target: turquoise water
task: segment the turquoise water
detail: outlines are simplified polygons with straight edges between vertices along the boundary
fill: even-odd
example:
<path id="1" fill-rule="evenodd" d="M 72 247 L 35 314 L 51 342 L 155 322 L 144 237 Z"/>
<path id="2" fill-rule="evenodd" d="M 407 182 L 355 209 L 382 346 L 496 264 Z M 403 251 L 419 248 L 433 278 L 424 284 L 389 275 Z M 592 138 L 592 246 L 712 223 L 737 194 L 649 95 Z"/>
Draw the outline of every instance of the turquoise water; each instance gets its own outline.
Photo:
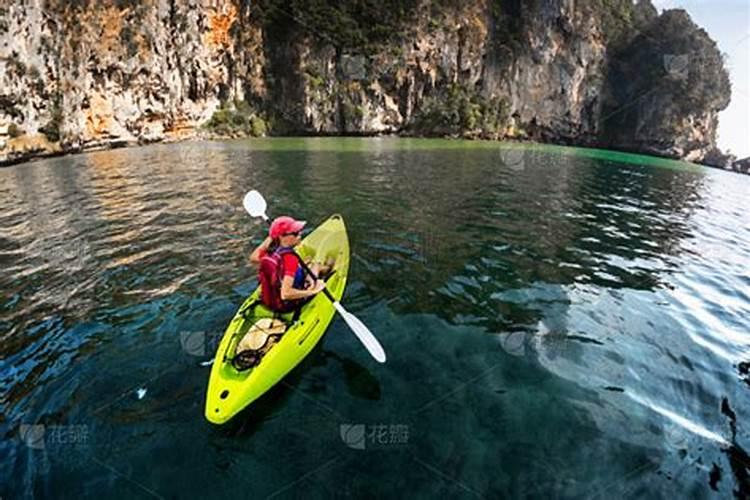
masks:
<path id="1" fill-rule="evenodd" d="M 750 358 L 750 179 L 736 174 L 647 157 L 581 149 L 458 141 L 386 139 L 268 139 L 247 141 L 158 145 L 52 159 L 0 169 L 0 433 L 0 497 L 49 497 L 352 497 L 413 496 L 587 498 L 634 496 L 690 498 L 748 495 L 748 365 Z M 288 213 L 315 223 L 338 211 L 348 223 L 353 256 L 344 304 L 372 329 L 389 354 L 385 366 L 374 362 L 341 320 L 334 321 L 319 347 L 277 388 L 225 426 L 216 428 L 202 418 L 209 359 L 233 312 L 257 284 L 246 258 L 266 229 L 242 211 L 241 196 L 252 187 L 265 193 L 271 216 Z"/>

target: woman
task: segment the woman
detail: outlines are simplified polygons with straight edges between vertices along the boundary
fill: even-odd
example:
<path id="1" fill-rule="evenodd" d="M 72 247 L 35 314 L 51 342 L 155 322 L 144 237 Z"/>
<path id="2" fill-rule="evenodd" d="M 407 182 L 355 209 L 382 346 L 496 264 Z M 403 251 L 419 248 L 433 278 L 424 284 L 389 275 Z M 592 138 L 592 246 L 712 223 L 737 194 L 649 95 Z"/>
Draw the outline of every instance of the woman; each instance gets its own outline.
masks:
<path id="1" fill-rule="evenodd" d="M 301 241 L 301 232 L 305 225 L 306 221 L 298 221 L 288 216 L 282 216 L 275 219 L 270 226 L 269 235 L 251 254 L 249 259 L 252 264 L 259 264 L 259 280 L 261 284 L 261 297 L 264 304 L 275 311 L 284 312 L 300 307 L 308 299 L 320 292 L 326 287 L 323 280 L 314 280 L 311 276 L 307 276 L 303 268 L 300 264 L 301 257 L 294 251 L 294 247 Z M 317 263 L 313 263 L 309 268 L 317 277 L 324 268 Z"/>

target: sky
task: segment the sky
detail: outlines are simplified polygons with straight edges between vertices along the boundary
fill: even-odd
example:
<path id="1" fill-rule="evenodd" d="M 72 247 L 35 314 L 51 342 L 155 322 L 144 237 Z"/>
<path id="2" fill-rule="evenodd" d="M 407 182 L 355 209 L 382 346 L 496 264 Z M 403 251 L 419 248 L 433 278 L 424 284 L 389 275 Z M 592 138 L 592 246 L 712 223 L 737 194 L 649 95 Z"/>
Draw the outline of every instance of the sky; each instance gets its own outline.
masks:
<path id="1" fill-rule="evenodd" d="M 687 11 L 695 23 L 707 31 L 710 37 L 717 42 L 720 51 L 726 55 L 732 88 L 732 96 L 730 105 L 719 116 L 718 146 L 724 151 L 733 153 L 740 158 L 750 157 L 750 0 L 651 0 L 655 7 L 660 10 L 675 8 L 681 8 Z"/>

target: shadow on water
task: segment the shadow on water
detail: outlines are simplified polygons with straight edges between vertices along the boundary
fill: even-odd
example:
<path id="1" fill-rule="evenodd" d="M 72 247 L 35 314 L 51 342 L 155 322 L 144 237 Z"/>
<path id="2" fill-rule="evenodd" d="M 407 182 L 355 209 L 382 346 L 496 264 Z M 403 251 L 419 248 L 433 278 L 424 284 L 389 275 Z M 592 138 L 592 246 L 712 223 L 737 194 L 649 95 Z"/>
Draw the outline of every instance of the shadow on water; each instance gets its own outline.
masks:
<path id="1" fill-rule="evenodd" d="M 341 366 L 343 370 L 348 390 L 350 394 L 358 398 L 376 401 L 381 399 L 381 392 L 380 385 L 377 378 L 368 370 L 363 366 L 350 359 L 339 355 L 331 351 L 326 351 L 324 354 L 326 358 L 330 358 L 336 360 Z"/>
<path id="2" fill-rule="evenodd" d="M 281 383 L 274 386 L 269 391 L 239 413 L 228 422 L 220 426 L 211 427 L 222 436 L 234 438 L 239 437 L 250 437 L 262 429 L 263 425 L 275 415 L 280 413 L 284 405 L 294 392 L 294 386 L 298 384 L 301 377 L 299 367 L 285 378 L 286 383 Z"/>
<path id="3" fill-rule="evenodd" d="M 248 438 L 259 432 L 268 421 L 282 415 L 289 399 L 293 397 L 297 391 L 304 391 L 303 380 L 310 371 L 324 364 L 324 353 L 321 340 L 301 363 L 279 382 L 257 400 L 249 405 L 229 421 L 221 426 L 215 426 L 218 432 L 225 437 L 241 438 Z"/>

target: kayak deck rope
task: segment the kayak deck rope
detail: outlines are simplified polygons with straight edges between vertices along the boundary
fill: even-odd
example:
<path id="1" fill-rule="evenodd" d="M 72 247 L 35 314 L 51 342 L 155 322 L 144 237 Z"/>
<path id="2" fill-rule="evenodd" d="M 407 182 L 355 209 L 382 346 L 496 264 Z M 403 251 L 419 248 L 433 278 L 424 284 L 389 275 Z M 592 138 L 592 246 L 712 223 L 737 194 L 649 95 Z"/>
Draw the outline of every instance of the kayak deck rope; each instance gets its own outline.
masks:
<path id="1" fill-rule="evenodd" d="M 234 356 L 228 358 L 227 353 L 232 347 L 237 348 L 239 343 L 235 341 L 240 334 L 242 329 L 238 328 L 234 333 L 223 355 L 223 363 L 229 361 L 232 366 L 239 371 L 243 371 L 257 365 L 267 352 L 263 352 L 271 339 L 277 340 L 284 334 L 271 333 L 253 321 L 251 328 L 255 327 L 261 332 L 266 333 L 267 337 L 263 345 L 256 349 L 248 349 L 238 353 L 235 352 Z M 294 308 L 291 320 L 288 322 L 284 321 L 281 313 L 274 310 L 272 319 L 282 321 L 286 327 L 284 333 L 288 330 L 299 320 L 303 308 L 305 304 L 300 304 L 300 307 Z M 247 314 L 252 311 L 254 313 L 255 307 L 263 303 L 260 299 L 256 299 L 238 312 L 238 314 L 246 323 L 259 318 L 254 315 L 250 316 Z M 320 278 L 327 282 L 336 272 L 336 269 L 332 269 L 327 275 Z M 310 273 L 316 280 L 317 277 Z"/>
<path id="2" fill-rule="evenodd" d="M 274 345 L 277 343 L 279 338 L 293 325 L 298 321 L 301 314 L 301 308 L 294 310 L 291 321 L 288 322 L 283 319 L 282 313 L 274 312 L 272 319 L 281 321 L 285 326 L 284 332 L 280 333 L 270 333 L 270 327 L 265 328 L 252 320 L 261 319 L 254 315 L 249 316 L 248 312 L 254 309 L 258 305 L 263 303 L 259 300 L 255 300 L 238 313 L 245 322 L 251 323 L 250 328 L 255 328 L 267 336 L 262 346 L 256 349 L 247 349 L 235 354 L 231 358 L 226 355 L 232 347 L 237 348 L 240 342 L 236 342 L 243 329 L 239 328 L 234 332 L 225 352 L 224 351 L 223 362 L 229 361 L 234 368 L 239 371 L 243 371 L 256 366 L 267 352 L 264 352 L 270 340 L 275 340 Z"/>

